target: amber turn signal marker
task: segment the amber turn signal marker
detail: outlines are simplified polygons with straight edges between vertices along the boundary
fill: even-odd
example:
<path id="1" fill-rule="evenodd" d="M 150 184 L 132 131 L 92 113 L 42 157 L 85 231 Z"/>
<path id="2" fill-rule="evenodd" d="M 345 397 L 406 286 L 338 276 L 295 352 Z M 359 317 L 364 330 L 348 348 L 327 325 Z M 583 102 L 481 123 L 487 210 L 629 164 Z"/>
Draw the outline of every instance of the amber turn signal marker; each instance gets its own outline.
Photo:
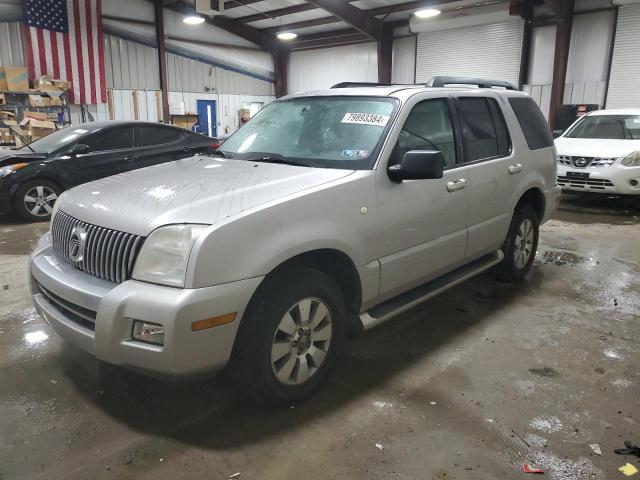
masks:
<path id="1" fill-rule="evenodd" d="M 203 330 L 231 323 L 234 321 L 237 315 L 237 312 L 233 312 L 227 314 L 198 321 L 192 323 L 191 329 L 193 333 L 194 332 Z"/>

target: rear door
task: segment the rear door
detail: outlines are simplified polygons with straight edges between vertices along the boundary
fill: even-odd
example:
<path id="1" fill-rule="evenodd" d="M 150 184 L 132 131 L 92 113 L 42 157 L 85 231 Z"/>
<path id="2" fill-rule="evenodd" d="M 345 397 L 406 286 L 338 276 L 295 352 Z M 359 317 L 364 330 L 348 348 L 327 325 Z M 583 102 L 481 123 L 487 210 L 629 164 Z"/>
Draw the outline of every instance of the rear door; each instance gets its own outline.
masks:
<path id="1" fill-rule="evenodd" d="M 470 260 L 500 248 L 506 237 L 512 214 L 512 197 L 524 168 L 515 158 L 511 139 L 506 124 L 502 107 L 496 96 L 459 93 L 455 98 L 456 110 L 463 141 L 463 163 L 467 168 L 466 177 L 469 191 L 468 238 L 466 258 Z"/>
<path id="2" fill-rule="evenodd" d="M 122 172 L 126 159 L 133 154 L 133 126 L 117 126 L 104 128 L 92 134 L 82 138 L 79 143 L 86 144 L 89 148 L 88 153 L 72 156 L 69 160 L 69 172 L 74 184 L 80 184 Z"/>
<path id="3" fill-rule="evenodd" d="M 187 139 L 188 132 L 174 127 L 159 125 L 148 125 L 144 124 L 135 126 L 135 141 L 136 149 L 135 156 L 128 161 L 125 169 L 130 170 L 154 165 L 167 162 L 188 156 L 191 154 L 188 138 Z"/>

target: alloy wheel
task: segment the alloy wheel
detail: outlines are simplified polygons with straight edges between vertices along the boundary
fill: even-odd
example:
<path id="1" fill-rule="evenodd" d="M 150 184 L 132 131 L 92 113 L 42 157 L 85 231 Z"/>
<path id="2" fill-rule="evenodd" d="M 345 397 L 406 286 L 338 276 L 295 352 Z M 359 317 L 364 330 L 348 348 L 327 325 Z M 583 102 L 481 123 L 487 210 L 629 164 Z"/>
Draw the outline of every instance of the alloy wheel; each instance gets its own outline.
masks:
<path id="1" fill-rule="evenodd" d="M 52 214 L 54 204 L 57 198 L 57 195 L 55 191 L 48 187 L 43 185 L 38 185 L 28 190 L 25 195 L 23 200 L 26 211 L 37 217 L 46 217 Z"/>
<path id="2" fill-rule="evenodd" d="M 304 298 L 291 306 L 281 319 L 274 335 L 271 350 L 271 361 L 273 373 L 281 384 L 296 386 L 304 383 L 315 374 L 323 363 L 328 352 L 332 338 L 332 317 L 329 308 L 325 302 L 318 298 Z"/>
<path id="3" fill-rule="evenodd" d="M 534 229 L 532 221 L 529 219 L 524 219 L 517 231 L 515 240 L 514 259 L 515 264 L 518 269 L 522 269 L 526 266 L 530 259 L 532 254 L 534 239 Z"/>

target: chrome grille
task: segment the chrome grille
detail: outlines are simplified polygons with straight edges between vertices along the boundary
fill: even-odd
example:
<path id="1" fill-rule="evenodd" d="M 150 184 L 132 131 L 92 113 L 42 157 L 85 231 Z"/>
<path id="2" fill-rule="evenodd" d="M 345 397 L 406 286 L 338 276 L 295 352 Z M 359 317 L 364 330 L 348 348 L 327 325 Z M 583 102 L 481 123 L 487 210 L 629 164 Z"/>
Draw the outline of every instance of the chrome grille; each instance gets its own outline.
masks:
<path id="1" fill-rule="evenodd" d="M 53 246 L 54 250 L 58 256 L 75 267 L 90 274 L 113 282 L 120 283 L 130 278 L 135 259 L 144 241 L 143 237 L 98 226 L 78 220 L 62 211 L 58 211 L 54 218 L 51 230 Z M 73 229 L 80 226 L 86 233 L 83 258 L 79 261 L 74 261 L 69 250 Z"/>
<path id="2" fill-rule="evenodd" d="M 615 162 L 616 158 L 585 157 L 577 156 L 573 156 L 560 155 L 558 158 L 559 163 L 566 166 L 574 167 L 578 168 L 597 167 L 606 167 L 610 166 Z M 586 162 L 584 165 L 580 165 L 576 164 L 576 160 L 582 159 Z"/>
<path id="3" fill-rule="evenodd" d="M 614 187 L 614 184 L 610 180 L 606 179 L 598 179 L 592 178 L 583 180 L 581 179 L 570 179 L 565 176 L 557 176 L 557 183 L 562 187 L 566 187 L 601 190 L 604 190 L 608 187 Z"/>

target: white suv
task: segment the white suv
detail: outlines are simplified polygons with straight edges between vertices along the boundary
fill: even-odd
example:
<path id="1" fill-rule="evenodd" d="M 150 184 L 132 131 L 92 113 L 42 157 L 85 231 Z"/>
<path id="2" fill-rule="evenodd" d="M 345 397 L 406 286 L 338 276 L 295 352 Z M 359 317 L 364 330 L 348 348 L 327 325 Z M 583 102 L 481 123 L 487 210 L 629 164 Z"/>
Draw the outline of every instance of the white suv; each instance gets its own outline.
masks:
<path id="1" fill-rule="evenodd" d="M 577 120 L 568 130 L 555 140 L 558 156 L 558 184 L 565 190 L 580 192 L 589 192 L 630 195 L 640 195 L 640 109 L 617 110 L 611 109 L 591 112 Z"/>
<path id="2" fill-rule="evenodd" d="M 539 226 L 555 210 L 561 190 L 556 185 L 556 159 L 552 136 L 537 105 L 527 96 L 507 84 L 476 79 L 437 77 L 427 86 L 340 86 L 331 90 L 292 95 L 269 104 L 223 144 L 216 156 L 199 156 L 126 173 L 82 185 L 62 194 L 54 210 L 50 230 L 32 255 L 30 265 L 31 288 L 36 309 L 63 337 L 107 362 L 157 375 L 188 376 L 230 367 L 233 378 L 257 400 L 285 404 L 301 400 L 318 388 L 336 362 L 347 330 L 368 329 L 491 267 L 505 280 L 519 280 L 529 271 L 535 256 Z M 450 83 L 503 88 L 445 88 Z"/>

